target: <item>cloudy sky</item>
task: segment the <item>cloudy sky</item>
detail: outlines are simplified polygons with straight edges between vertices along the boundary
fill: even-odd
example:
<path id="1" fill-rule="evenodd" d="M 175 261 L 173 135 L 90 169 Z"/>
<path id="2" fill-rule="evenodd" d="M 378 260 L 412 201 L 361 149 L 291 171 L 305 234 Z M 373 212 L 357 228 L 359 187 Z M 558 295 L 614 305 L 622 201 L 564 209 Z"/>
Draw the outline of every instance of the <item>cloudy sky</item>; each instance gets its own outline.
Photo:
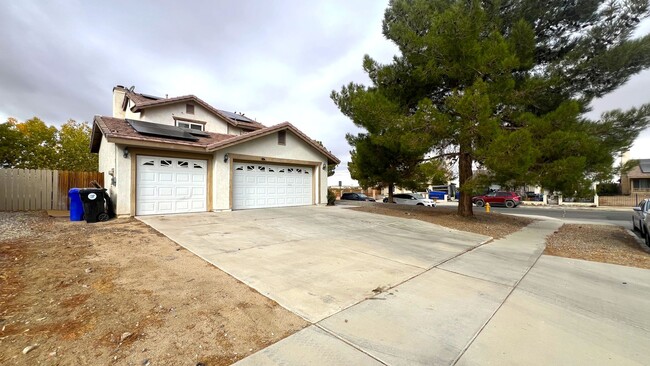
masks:
<path id="1" fill-rule="evenodd" d="M 357 131 L 356 127 L 340 113 L 329 97 L 331 91 L 351 81 L 369 83 L 361 67 L 363 54 L 369 54 L 381 62 L 388 62 L 398 49 L 381 36 L 381 22 L 388 0 L 270 1 L 259 0 L 166 2 L 162 1 L 21 1 L 0 1 L 0 122 L 12 116 L 21 121 L 36 116 L 51 124 L 59 125 L 67 120 L 90 121 L 94 115 L 111 115 L 111 88 L 118 84 L 136 87 L 136 91 L 160 96 L 194 94 L 220 109 L 243 112 L 268 126 L 288 120 L 313 138 L 320 140 L 342 160 L 329 184 L 352 183 L 346 168 L 350 149 L 344 139 L 345 133 Z M 593 117 L 612 108 L 627 108 L 649 102 L 650 71 L 634 77 L 626 86 L 594 103 Z M 632 149 L 632 158 L 650 158 L 650 131 L 645 131 Z M 650 33 L 650 24 L 644 24 L 639 33 Z"/>

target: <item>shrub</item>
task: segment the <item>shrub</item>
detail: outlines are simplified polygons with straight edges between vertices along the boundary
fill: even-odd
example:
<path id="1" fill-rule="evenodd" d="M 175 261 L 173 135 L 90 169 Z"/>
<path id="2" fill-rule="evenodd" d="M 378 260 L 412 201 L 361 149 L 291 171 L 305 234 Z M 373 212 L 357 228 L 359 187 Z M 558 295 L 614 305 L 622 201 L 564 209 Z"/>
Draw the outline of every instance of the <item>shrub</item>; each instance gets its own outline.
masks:
<path id="1" fill-rule="evenodd" d="M 327 194 L 327 204 L 328 206 L 332 206 L 335 205 L 336 197 L 336 195 L 332 190 L 328 189 Z"/>
<path id="2" fill-rule="evenodd" d="M 608 182 L 604 182 L 606 183 L 599 183 L 597 186 L 597 194 L 600 196 L 612 196 L 621 194 L 620 189 L 620 187 L 618 183 Z"/>

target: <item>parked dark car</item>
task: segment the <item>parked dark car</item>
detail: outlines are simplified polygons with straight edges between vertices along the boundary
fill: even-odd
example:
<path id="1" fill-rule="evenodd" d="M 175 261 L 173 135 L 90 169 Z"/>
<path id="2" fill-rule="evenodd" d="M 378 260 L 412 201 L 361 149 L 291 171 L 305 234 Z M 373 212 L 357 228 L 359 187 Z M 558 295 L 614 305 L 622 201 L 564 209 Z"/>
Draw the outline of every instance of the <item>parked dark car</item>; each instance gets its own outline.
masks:
<path id="1" fill-rule="evenodd" d="M 641 237 L 644 238 L 647 245 L 650 246 L 650 199 L 643 199 L 637 206 L 633 207 L 634 213 L 632 220 L 633 222 L 633 229 L 641 234 Z"/>
<path id="2" fill-rule="evenodd" d="M 376 200 L 373 198 L 369 197 L 362 193 L 343 193 L 340 199 L 343 200 L 365 201 L 369 201 L 373 202 Z"/>
<path id="3" fill-rule="evenodd" d="M 472 197 L 472 203 L 479 207 L 483 207 L 487 202 L 492 206 L 504 206 L 509 208 L 513 208 L 517 206 L 521 203 L 521 197 L 515 192 L 498 191 L 496 192 L 491 192 L 484 195 L 476 196 Z"/>

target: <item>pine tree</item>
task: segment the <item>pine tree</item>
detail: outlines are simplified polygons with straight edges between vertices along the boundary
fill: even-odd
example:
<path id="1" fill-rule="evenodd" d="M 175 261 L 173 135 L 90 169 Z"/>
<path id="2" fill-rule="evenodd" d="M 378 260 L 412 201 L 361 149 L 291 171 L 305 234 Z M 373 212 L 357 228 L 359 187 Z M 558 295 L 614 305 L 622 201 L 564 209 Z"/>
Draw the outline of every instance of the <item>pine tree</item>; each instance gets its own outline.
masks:
<path id="1" fill-rule="evenodd" d="M 372 87 L 356 86 L 360 92 L 381 95 L 400 116 L 391 116 L 392 129 L 408 134 L 416 131 L 429 137 L 419 139 L 420 143 L 430 142 L 427 153 L 458 161 L 461 192 L 459 215 L 472 215 L 471 193 L 480 182 L 472 177 L 472 167 L 476 165 L 487 168 L 494 182 L 511 185 L 536 184 L 568 194 L 584 192 L 594 181 L 611 175 L 614 155 L 630 146 L 640 131 L 648 125 L 649 107 L 604 114 L 598 122 L 584 117 L 592 100 L 619 87 L 631 76 L 650 65 L 650 35 L 631 40 L 632 33 L 640 20 L 648 16 L 648 2 L 639 0 L 570 2 L 556 0 L 547 2 L 519 1 L 460 1 L 392 0 L 385 14 L 382 33 L 399 47 L 400 53 L 390 64 L 382 65 L 365 55 L 363 66 L 372 81 Z M 339 101 L 339 108 L 356 122 L 354 113 L 346 112 Z M 349 102 L 350 109 L 360 108 L 357 103 Z M 377 132 L 368 129 L 371 140 Z"/>

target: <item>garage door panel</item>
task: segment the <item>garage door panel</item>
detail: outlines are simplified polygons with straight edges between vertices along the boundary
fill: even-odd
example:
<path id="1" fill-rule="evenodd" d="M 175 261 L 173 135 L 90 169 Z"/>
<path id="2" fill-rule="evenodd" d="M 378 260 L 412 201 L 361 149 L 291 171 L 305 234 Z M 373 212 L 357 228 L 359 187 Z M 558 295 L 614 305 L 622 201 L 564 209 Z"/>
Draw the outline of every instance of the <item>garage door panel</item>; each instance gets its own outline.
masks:
<path id="1" fill-rule="evenodd" d="M 200 160 L 156 157 L 146 156 L 138 156 L 136 178 L 136 215 L 161 214 L 205 211 L 207 204 L 207 160 Z"/>
<path id="2" fill-rule="evenodd" d="M 141 187 L 139 190 L 139 195 L 142 197 L 155 197 L 155 188 L 151 187 Z"/>
<path id="3" fill-rule="evenodd" d="M 152 182 L 156 180 L 156 174 L 153 172 L 143 172 L 141 176 L 142 181 L 147 182 Z"/>
<path id="4" fill-rule="evenodd" d="M 187 201 L 177 201 L 176 203 L 175 201 L 177 211 L 186 211 L 189 209 L 190 205 L 191 204 Z"/>
<path id="5" fill-rule="evenodd" d="M 147 212 L 151 212 L 155 211 L 156 207 L 156 206 L 155 202 L 143 202 L 137 207 L 140 209 Z"/>

